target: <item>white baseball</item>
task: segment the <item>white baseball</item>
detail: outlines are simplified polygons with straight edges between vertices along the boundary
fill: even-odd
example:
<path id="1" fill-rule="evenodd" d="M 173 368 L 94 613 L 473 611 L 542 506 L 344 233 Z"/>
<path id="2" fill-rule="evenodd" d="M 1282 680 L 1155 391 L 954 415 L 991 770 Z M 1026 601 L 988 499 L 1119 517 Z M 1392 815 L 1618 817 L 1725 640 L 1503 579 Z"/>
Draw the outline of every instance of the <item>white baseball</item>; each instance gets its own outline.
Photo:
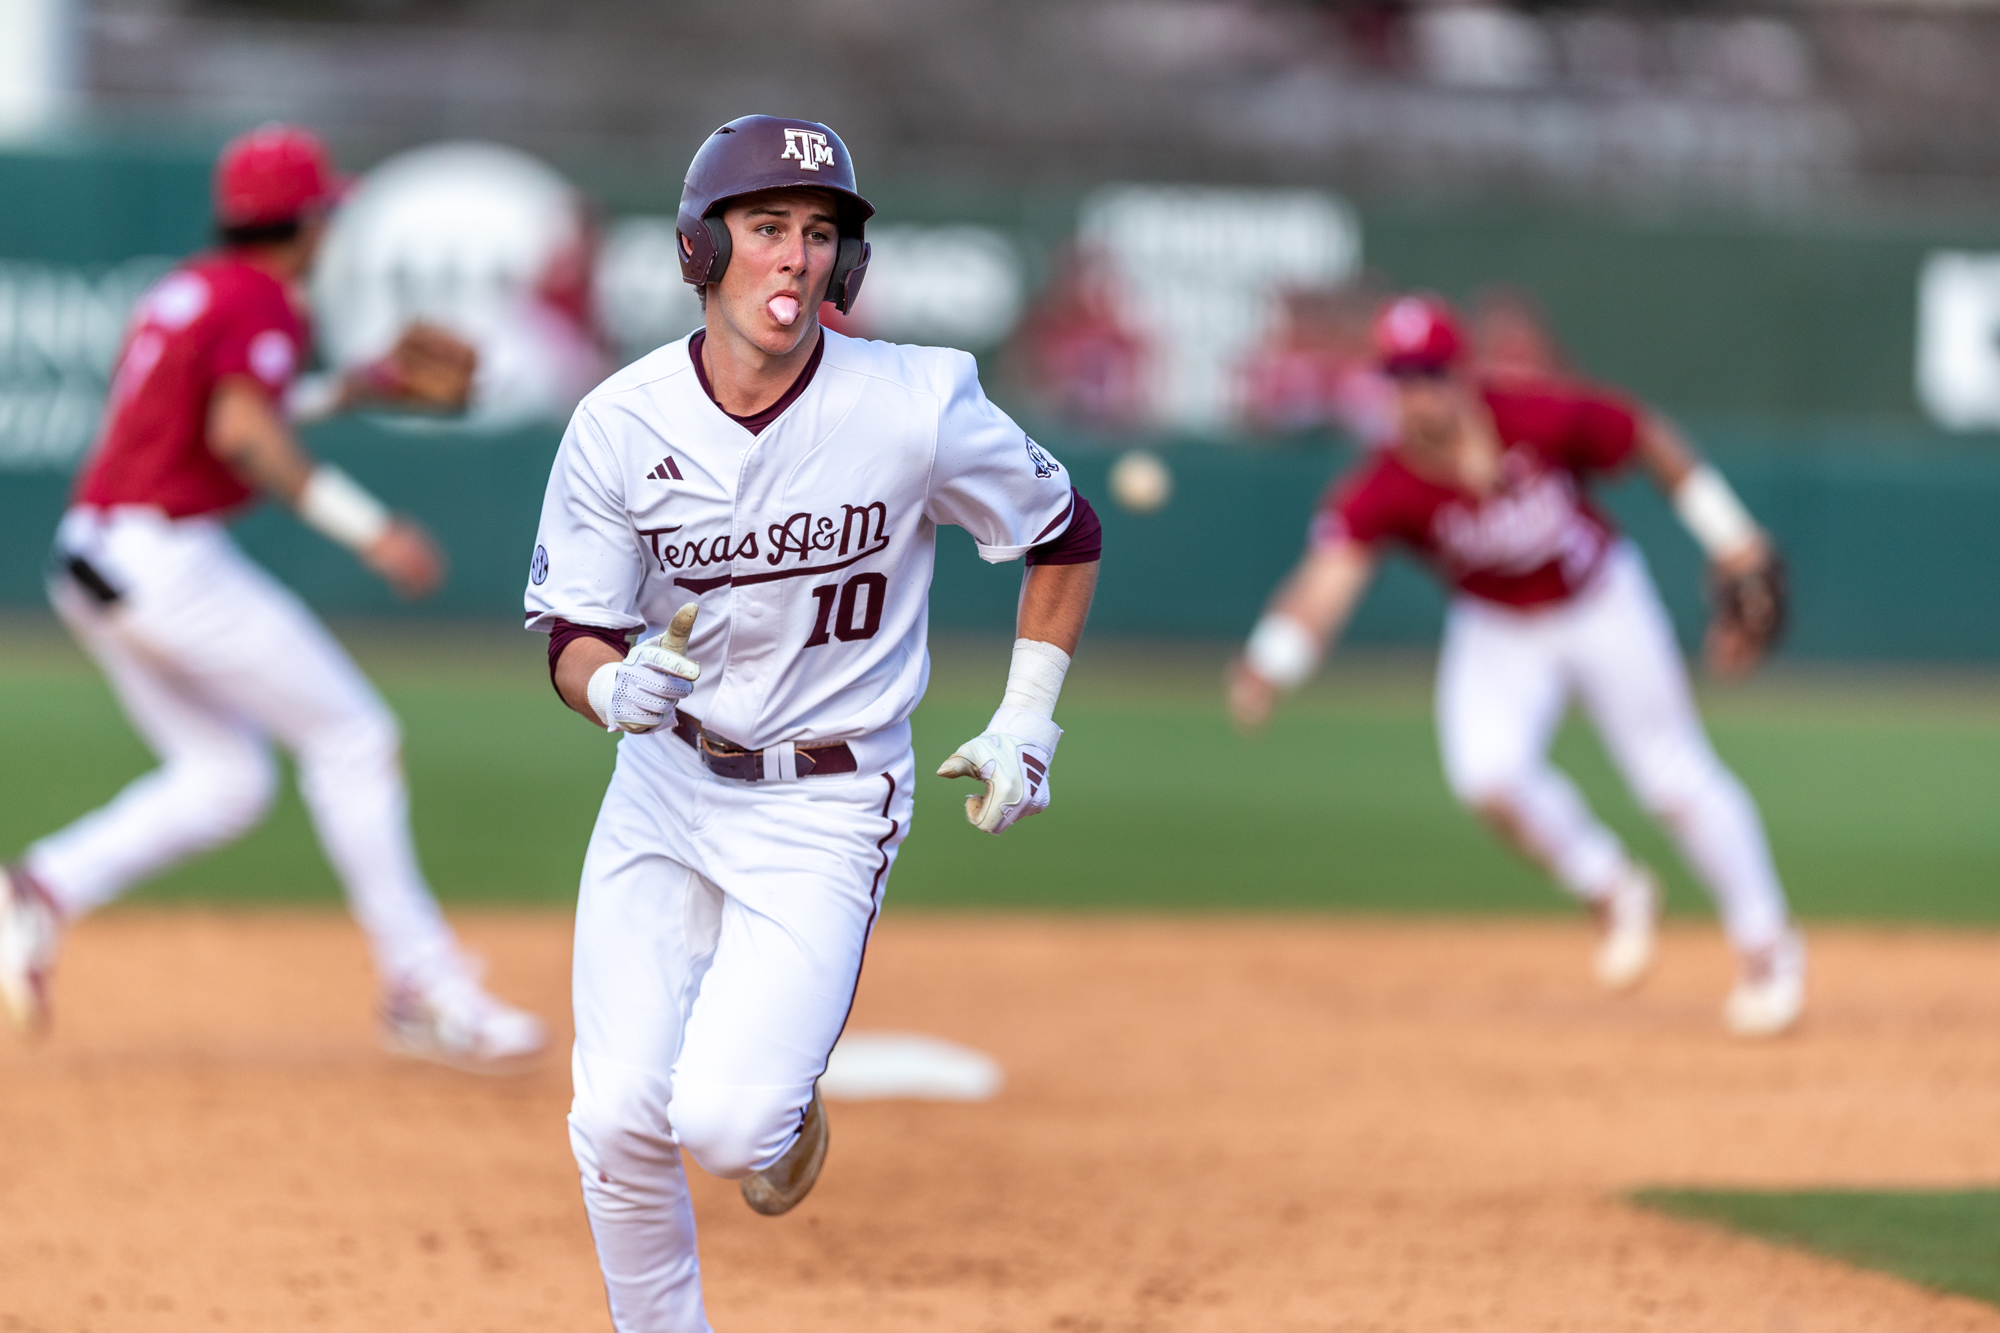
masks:
<path id="1" fill-rule="evenodd" d="M 1113 497 L 1125 509 L 1138 513 L 1152 513 L 1164 507 L 1171 497 L 1173 488 L 1172 474 L 1164 462 L 1152 452 L 1135 448 L 1123 454 L 1110 469 L 1109 480 Z"/>

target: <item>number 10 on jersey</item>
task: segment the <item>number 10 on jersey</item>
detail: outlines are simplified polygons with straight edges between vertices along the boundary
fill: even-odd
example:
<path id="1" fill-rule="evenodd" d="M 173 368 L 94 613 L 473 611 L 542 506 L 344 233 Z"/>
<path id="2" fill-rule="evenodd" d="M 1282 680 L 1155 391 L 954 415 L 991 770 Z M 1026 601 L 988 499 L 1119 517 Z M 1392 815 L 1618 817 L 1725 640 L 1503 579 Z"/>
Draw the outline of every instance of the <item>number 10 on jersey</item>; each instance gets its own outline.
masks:
<path id="1" fill-rule="evenodd" d="M 804 646 L 825 645 L 831 637 L 847 643 L 872 638 L 880 628 L 887 591 L 887 577 L 880 573 L 861 573 L 840 584 L 813 588 L 810 593 L 818 604 L 814 627 Z"/>

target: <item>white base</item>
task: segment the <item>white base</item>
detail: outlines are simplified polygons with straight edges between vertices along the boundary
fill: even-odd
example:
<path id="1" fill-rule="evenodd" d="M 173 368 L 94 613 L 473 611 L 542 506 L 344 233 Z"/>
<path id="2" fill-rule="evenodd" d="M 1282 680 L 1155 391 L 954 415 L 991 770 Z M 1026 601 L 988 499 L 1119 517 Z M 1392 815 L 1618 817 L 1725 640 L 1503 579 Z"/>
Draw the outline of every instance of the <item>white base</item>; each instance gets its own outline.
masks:
<path id="1" fill-rule="evenodd" d="M 919 1034 L 849 1031 L 837 1043 L 819 1085 L 823 1095 L 833 1100 L 908 1099 L 955 1101 L 985 1101 L 996 1095 L 1005 1081 L 1000 1065 L 986 1054 L 940 1039 Z"/>

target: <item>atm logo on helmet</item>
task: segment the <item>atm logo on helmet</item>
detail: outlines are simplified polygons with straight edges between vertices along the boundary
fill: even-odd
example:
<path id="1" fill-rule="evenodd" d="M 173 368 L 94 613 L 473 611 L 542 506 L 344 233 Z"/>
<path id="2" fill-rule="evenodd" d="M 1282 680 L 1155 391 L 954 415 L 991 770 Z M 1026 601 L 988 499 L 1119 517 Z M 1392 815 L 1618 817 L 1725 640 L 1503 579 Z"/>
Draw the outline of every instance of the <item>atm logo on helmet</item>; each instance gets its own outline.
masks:
<path id="1" fill-rule="evenodd" d="M 785 128 L 785 145 L 780 160 L 798 160 L 802 170 L 817 171 L 823 165 L 831 165 L 834 161 L 834 153 L 825 133 L 812 130 Z"/>

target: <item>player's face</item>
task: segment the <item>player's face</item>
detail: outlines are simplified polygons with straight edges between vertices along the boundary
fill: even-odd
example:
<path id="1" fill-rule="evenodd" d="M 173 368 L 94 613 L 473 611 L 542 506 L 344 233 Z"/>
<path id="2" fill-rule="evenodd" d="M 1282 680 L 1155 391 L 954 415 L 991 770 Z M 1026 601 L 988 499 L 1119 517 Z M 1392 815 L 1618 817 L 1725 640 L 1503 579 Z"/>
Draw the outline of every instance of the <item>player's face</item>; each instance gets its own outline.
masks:
<path id="1" fill-rule="evenodd" d="M 299 242 L 301 249 L 301 272 L 310 274 L 318 256 L 329 225 L 329 217 L 324 214 L 317 214 L 302 221 L 299 234 Z"/>
<path id="2" fill-rule="evenodd" d="M 1467 400 L 1463 384 L 1456 375 L 1403 375 L 1394 379 L 1398 392 L 1402 441 L 1405 446 L 1424 454 L 1437 454 L 1448 450 L 1456 439 L 1464 419 Z"/>
<path id="3" fill-rule="evenodd" d="M 833 196 L 817 190 L 790 190 L 757 195 L 726 209 L 722 217 L 730 232 L 732 253 L 722 281 L 711 288 L 711 301 L 719 300 L 721 316 L 731 329 L 769 354 L 781 356 L 794 350 L 816 325 L 817 310 L 835 262 L 839 240 Z"/>

